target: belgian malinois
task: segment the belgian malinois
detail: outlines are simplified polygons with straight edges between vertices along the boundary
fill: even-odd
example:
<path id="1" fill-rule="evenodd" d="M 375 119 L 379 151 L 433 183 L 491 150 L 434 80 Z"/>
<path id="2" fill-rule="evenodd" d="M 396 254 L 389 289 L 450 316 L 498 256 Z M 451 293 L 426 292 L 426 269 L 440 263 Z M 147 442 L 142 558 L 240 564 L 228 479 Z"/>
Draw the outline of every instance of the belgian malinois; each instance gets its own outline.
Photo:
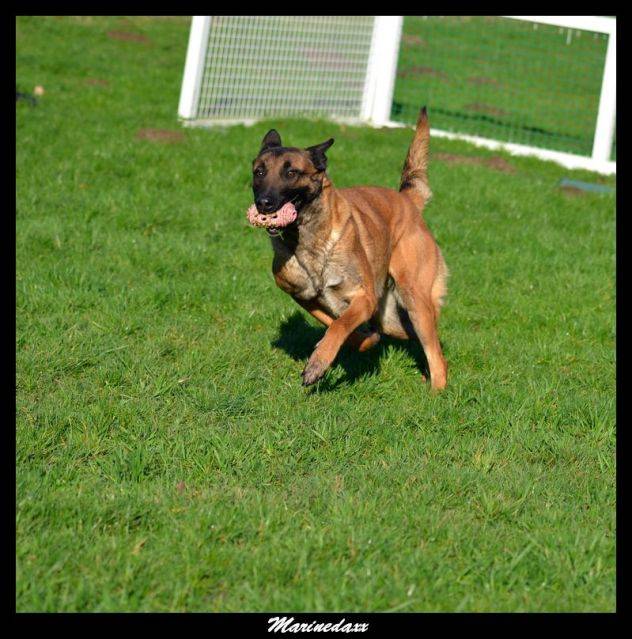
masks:
<path id="1" fill-rule="evenodd" d="M 258 155 L 253 162 L 253 190 L 255 204 L 249 209 L 248 218 L 253 225 L 266 227 L 271 237 L 274 254 L 272 271 L 277 285 L 327 328 L 302 372 L 303 384 L 307 386 L 321 378 L 333 362 L 343 344 L 365 351 L 379 342 L 381 334 L 407 339 L 416 335 L 422 344 L 428 364 L 432 389 L 443 389 L 447 381 L 447 367 L 437 334 L 437 324 L 443 299 L 446 293 L 447 268 L 440 250 L 422 217 L 423 208 L 431 196 L 427 175 L 429 140 L 429 124 L 425 106 L 420 112 L 415 133 L 404 164 L 399 190 L 373 186 L 336 189 L 328 177 L 326 153 L 334 139 L 303 149 L 283 146 L 279 135 L 273 128 L 265 135 Z"/>

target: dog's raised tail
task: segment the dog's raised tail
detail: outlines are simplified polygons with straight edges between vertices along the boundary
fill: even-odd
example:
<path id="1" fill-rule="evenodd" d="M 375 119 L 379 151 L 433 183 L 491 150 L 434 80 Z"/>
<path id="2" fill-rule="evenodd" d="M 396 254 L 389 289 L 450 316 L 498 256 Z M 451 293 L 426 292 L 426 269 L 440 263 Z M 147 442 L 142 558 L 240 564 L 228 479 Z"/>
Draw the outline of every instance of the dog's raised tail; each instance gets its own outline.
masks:
<path id="1" fill-rule="evenodd" d="M 428 184 L 427 171 L 429 148 L 430 130 L 426 107 L 421 108 L 417 123 L 415 134 L 408 151 L 402 174 L 399 192 L 406 192 L 420 208 L 432 197 L 432 192 Z"/>

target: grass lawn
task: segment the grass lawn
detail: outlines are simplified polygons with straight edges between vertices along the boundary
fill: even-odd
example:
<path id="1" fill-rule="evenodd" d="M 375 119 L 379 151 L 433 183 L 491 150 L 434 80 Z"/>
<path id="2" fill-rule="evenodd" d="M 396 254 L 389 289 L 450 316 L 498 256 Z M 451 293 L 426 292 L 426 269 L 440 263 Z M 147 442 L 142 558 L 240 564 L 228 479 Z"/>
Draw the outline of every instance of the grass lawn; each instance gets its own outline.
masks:
<path id="1" fill-rule="evenodd" d="M 461 142 L 434 139 L 430 175 L 435 198 L 425 213 L 452 272 L 440 333 L 451 371 L 447 391 L 433 395 L 419 377 L 419 346 L 388 340 L 366 354 L 343 353 L 327 377 L 311 390 L 300 387 L 300 371 L 323 330 L 272 283 L 270 244 L 264 232 L 247 227 L 244 213 L 251 202 L 250 165 L 263 135 L 273 124 L 290 145 L 310 145 L 334 136 L 329 175 L 339 187 L 367 183 L 396 187 L 411 133 L 289 120 L 210 130 L 180 128 L 175 118 L 190 21 L 185 18 L 51 18 L 17 20 L 17 84 L 25 92 L 40 84 L 46 91 L 36 106 L 17 103 L 17 413 L 16 458 L 17 610 L 22 611 L 315 611 L 613 611 L 615 601 L 615 196 L 561 191 L 556 184 L 563 177 L 614 184 L 614 179 L 478 149 Z"/>

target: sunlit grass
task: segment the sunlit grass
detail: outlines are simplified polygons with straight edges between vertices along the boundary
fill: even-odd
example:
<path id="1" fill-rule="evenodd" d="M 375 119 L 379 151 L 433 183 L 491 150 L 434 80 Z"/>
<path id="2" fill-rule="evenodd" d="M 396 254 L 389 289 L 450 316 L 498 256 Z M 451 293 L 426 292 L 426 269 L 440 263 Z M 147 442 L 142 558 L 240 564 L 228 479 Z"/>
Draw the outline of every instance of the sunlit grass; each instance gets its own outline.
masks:
<path id="1" fill-rule="evenodd" d="M 556 183 L 570 172 L 552 164 L 503 156 L 508 165 L 464 163 L 462 158 L 489 159 L 491 153 L 460 143 L 434 139 L 430 178 L 435 197 L 425 214 L 451 268 L 450 291 L 440 333 L 450 368 L 449 389 L 436 396 L 420 380 L 418 347 L 388 340 L 365 355 L 346 353 L 313 391 L 300 387 L 300 371 L 322 332 L 272 281 L 269 240 L 246 224 L 251 161 L 266 130 L 274 125 L 288 143 L 300 146 L 337 138 L 329 154 L 332 180 L 340 186 L 368 183 L 396 187 L 411 131 L 343 127 L 324 122 L 279 121 L 215 130 L 181 129 L 175 118 L 189 22 L 177 19 L 20 18 L 17 30 L 17 83 L 24 91 L 41 84 L 46 90 L 37 107 L 17 104 L 17 609 L 23 611 L 62 610 L 320 610 L 527 611 L 614 610 L 615 601 L 614 196 L 562 193 Z M 171 136 L 137 136 L 143 128 L 176 132 Z M 127 40 L 106 35 L 112 30 L 146 36 Z M 598 177 L 579 171 L 572 176 L 594 181 Z"/>

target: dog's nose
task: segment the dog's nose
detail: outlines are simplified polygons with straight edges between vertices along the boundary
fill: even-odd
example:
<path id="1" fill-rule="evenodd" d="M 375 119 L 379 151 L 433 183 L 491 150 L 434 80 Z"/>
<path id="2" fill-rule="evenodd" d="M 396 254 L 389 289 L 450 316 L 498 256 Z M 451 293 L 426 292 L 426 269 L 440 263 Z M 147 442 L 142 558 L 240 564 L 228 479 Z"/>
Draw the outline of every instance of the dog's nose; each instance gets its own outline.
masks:
<path id="1" fill-rule="evenodd" d="M 258 198 L 255 203 L 258 210 L 263 213 L 271 212 L 274 208 L 274 203 L 272 198 L 263 196 Z"/>

